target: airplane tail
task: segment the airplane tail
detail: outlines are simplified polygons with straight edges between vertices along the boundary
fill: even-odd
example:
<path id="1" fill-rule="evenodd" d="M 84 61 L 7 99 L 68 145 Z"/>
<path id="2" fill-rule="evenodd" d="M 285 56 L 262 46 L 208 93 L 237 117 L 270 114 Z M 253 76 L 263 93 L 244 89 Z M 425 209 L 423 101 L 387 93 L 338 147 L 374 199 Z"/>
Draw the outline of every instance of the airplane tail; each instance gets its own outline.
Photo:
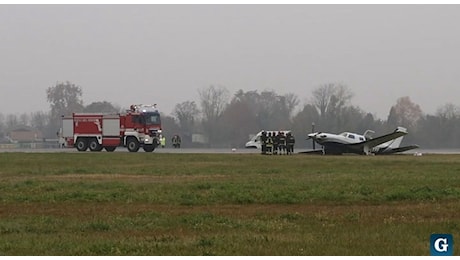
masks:
<path id="1" fill-rule="evenodd" d="M 399 148 L 401 144 L 404 137 L 405 136 L 401 136 L 397 138 L 388 142 L 388 148 L 393 148 L 391 149 L 398 148 Z"/>
<path id="2" fill-rule="evenodd" d="M 400 137 L 382 144 L 383 148 L 378 151 L 377 154 L 391 154 L 404 152 L 410 150 L 419 148 L 419 146 L 417 145 L 411 145 L 402 147 L 400 146 L 404 137 L 405 136 L 400 136 Z"/>
<path id="3" fill-rule="evenodd" d="M 404 135 L 403 135 L 399 137 L 382 144 L 381 146 L 389 150 L 399 148 L 401 144 L 404 137 Z M 407 129 L 403 127 L 398 127 L 395 131 L 407 132 Z"/>

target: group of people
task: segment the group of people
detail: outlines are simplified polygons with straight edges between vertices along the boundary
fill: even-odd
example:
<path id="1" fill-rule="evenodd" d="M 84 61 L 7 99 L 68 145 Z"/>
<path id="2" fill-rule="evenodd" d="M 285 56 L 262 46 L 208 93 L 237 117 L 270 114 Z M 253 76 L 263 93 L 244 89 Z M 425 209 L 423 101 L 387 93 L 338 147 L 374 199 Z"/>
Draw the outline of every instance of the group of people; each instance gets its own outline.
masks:
<path id="1" fill-rule="evenodd" d="M 181 142 L 181 137 L 177 134 L 173 136 L 171 140 L 173 148 L 180 148 Z M 164 148 L 166 147 L 166 139 L 164 135 L 161 135 L 159 139 L 159 143 L 163 149 Z"/>
<path id="2" fill-rule="evenodd" d="M 286 134 L 282 131 L 275 132 L 271 132 L 267 133 L 268 132 L 263 131 L 261 137 L 261 154 L 274 155 L 278 154 L 281 155 L 289 155 L 293 154 L 294 150 L 295 139 L 291 132 L 287 132 Z"/>

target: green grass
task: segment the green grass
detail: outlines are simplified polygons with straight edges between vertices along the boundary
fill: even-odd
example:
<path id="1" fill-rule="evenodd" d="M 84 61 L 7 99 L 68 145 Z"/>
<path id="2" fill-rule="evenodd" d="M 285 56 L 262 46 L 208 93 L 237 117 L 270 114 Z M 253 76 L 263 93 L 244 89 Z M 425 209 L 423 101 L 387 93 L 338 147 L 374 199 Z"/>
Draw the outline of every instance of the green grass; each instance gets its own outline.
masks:
<path id="1" fill-rule="evenodd" d="M 257 154 L 202 154 L 88 153 L 45 154 L 23 153 L 0 153 L 0 255 L 429 255 L 429 234 L 436 233 L 451 233 L 456 239 L 460 233 L 460 155 L 427 155 L 416 157 L 408 155 L 386 156 L 264 156 Z M 460 255 L 456 246 L 454 255 Z"/>

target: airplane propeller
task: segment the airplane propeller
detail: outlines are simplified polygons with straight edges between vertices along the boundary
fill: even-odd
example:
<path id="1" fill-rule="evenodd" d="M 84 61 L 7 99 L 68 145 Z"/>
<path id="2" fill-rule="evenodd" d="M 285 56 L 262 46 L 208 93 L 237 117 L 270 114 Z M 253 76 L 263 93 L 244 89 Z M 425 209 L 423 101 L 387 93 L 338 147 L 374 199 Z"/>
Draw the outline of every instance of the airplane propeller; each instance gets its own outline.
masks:
<path id="1" fill-rule="evenodd" d="M 306 140 L 314 139 L 312 140 L 312 144 L 313 150 L 316 150 L 315 145 L 316 140 L 317 142 L 317 135 L 321 134 L 321 132 L 314 132 L 316 133 L 311 133 L 307 135 L 307 139 Z"/>
<path id="2" fill-rule="evenodd" d="M 307 139 L 306 140 L 312 139 L 316 139 L 316 136 L 322 133 L 320 132 L 314 132 L 316 133 L 311 133 L 307 135 Z"/>

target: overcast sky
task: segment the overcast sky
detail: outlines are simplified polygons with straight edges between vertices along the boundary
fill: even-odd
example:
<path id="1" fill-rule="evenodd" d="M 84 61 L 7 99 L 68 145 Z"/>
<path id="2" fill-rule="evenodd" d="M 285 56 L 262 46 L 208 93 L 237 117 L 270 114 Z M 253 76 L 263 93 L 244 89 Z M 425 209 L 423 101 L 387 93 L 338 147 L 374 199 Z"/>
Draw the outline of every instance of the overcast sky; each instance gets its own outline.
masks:
<path id="1" fill-rule="evenodd" d="M 176 104 L 189 100 L 199 101 L 197 90 L 212 85 L 225 87 L 233 94 L 238 90 L 275 90 L 278 94 L 297 93 L 302 105 L 310 99 L 313 89 L 325 83 L 340 83 L 346 85 L 355 93 L 351 103 L 385 120 L 390 108 L 400 96 L 408 96 L 428 114 L 434 114 L 437 108 L 447 103 L 460 104 L 460 5 L 189 5 L 155 5 L 0 5 L 0 114 L 49 111 L 45 90 L 58 82 L 69 81 L 82 87 L 85 106 L 95 101 L 108 101 L 123 107 L 140 103 L 157 103 L 163 112 L 170 114 Z"/>

